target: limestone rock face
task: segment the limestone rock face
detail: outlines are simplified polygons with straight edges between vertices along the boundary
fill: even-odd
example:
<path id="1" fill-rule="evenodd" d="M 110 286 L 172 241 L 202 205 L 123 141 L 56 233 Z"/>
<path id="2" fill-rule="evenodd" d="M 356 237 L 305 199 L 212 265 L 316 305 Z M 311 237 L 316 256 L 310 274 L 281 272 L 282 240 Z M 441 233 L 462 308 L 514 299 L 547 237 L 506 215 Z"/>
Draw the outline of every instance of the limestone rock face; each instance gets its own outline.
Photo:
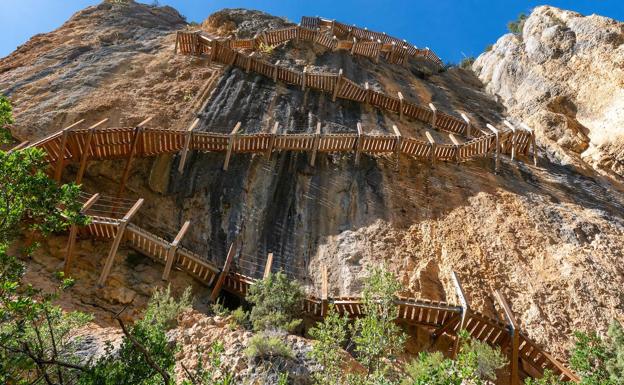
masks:
<path id="1" fill-rule="evenodd" d="M 511 115 L 523 120 L 537 131 L 539 141 L 546 146 L 551 159 L 585 168 L 589 165 L 613 176 L 621 181 L 624 173 L 624 23 L 596 15 L 586 16 L 548 6 L 536 7 L 525 23 L 522 34 L 507 34 L 500 38 L 490 51 L 484 53 L 475 61 L 473 68 L 485 85 L 487 91 L 498 96 Z"/>

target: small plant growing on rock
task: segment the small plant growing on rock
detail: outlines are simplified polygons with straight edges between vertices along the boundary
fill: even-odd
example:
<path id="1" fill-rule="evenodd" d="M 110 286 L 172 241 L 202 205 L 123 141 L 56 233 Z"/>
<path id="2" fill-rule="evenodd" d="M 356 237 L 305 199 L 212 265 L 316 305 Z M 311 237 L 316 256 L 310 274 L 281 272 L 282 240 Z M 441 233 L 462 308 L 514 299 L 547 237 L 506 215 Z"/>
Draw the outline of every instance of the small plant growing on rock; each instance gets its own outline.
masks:
<path id="1" fill-rule="evenodd" d="M 245 311 L 242 307 L 240 307 L 235 310 L 231 313 L 232 318 L 230 323 L 230 327 L 233 329 L 240 326 L 246 328 L 250 326 L 249 319 L 249 312 Z"/>
<path id="2" fill-rule="evenodd" d="M 472 66 L 475 61 L 475 57 L 474 56 L 471 56 L 463 58 L 459 65 L 460 68 L 467 70 L 471 70 Z"/>
<path id="3" fill-rule="evenodd" d="M 4 95 L 0 95 L 0 144 L 5 144 L 11 142 L 11 134 L 6 127 L 14 122 L 12 114 L 12 106 L 9 100 Z"/>
<path id="4" fill-rule="evenodd" d="M 292 349 L 286 344 L 282 335 L 265 332 L 255 335 L 250 338 L 248 347 L 245 352 L 248 357 L 252 359 L 266 359 L 270 360 L 277 357 L 281 357 L 289 359 L 293 358 L 294 356 Z"/>
<path id="5" fill-rule="evenodd" d="M 182 385 L 234 385 L 234 380 L 233 375 L 227 371 L 223 362 L 222 357 L 225 351 L 223 344 L 220 342 L 216 342 L 211 345 L 208 355 L 208 360 L 204 363 L 204 352 L 199 346 L 197 349 L 198 362 L 193 370 L 186 368 L 183 363 L 182 366 L 188 378 L 182 382 Z"/>
<path id="6" fill-rule="evenodd" d="M 215 316 L 224 317 L 228 316 L 230 314 L 230 310 L 228 309 L 224 306 L 222 301 L 220 302 L 218 298 L 215 303 L 211 305 L 211 310 L 212 312 Z"/>
<path id="7" fill-rule="evenodd" d="M 248 294 L 247 299 L 253 306 L 250 315 L 250 320 L 255 331 L 274 330 L 276 329 L 291 332 L 300 325 L 301 320 L 296 317 L 300 312 L 302 307 L 304 297 L 304 293 L 300 284 L 293 280 L 288 279 L 286 275 L 282 272 L 278 272 L 258 281 L 251 286 Z"/>
<path id="8" fill-rule="evenodd" d="M 275 47 L 275 46 L 267 44 L 266 44 L 263 42 L 261 42 L 258 48 L 259 48 L 259 51 L 264 54 L 270 56 L 273 54 Z"/>
<path id="9" fill-rule="evenodd" d="M 525 23 L 528 18 L 528 17 L 525 13 L 521 13 L 515 21 L 510 21 L 507 25 L 509 32 L 516 34 L 522 34 L 523 29 Z"/>
<path id="10" fill-rule="evenodd" d="M 331 304 L 323 321 L 316 324 L 309 332 L 310 336 L 316 340 L 310 353 L 310 357 L 316 361 L 322 366 L 322 370 L 313 374 L 316 383 L 320 385 L 327 384 L 339 384 L 343 379 L 343 375 L 341 367 L 342 360 L 341 349 L 347 338 L 347 331 L 348 318 L 346 315 L 341 317 L 335 310 Z"/>

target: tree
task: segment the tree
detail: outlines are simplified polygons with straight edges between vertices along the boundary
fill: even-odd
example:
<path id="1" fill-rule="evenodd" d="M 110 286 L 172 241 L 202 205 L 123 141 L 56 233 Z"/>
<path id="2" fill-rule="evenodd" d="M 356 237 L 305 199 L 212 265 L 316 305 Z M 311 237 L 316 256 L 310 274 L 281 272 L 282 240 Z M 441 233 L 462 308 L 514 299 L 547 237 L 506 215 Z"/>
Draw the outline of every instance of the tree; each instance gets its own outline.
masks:
<path id="1" fill-rule="evenodd" d="M 0 144 L 4 144 L 9 143 L 11 139 L 11 135 L 6 126 L 14 122 L 12 115 L 12 107 L 10 102 L 6 96 L 0 94 Z"/>
<path id="2" fill-rule="evenodd" d="M 396 292 L 400 289 L 400 285 L 395 276 L 384 267 L 373 267 L 369 272 L 369 276 L 365 284 L 362 300 L 364 316 L 356 320 L 352 326 L 352 340 L 355 346 L 354 350 L 358 360 L 367 370 L 364 380 L 371 383 L 385 377 L 389 369 L 388 361 L 392 361 L 397 353 L 402 352 L 406 336 L 395 322 L 398 315 L 398 309 L 394 302 Z"/>
<path id="3" fill-rule="evenodd" d="M 302 287 L 295 280 L 289 280 L 283 272 L 279 272 L 276 274 L 270 274 L 265 278 L 256 282 L 250 287 L 247 299 L 253 306 L 250 315 L 250 320 L 255 331 L 261 331 L 275 329 L 290 331 L 294 330 L 302 321 L 295 316 L 300 314 L 303 302 L 304 294 Z"/>
<path id="4" fill-rule="evenodd" d="M 318 322 L 309 332 L 310 336 L 316 340 L 310 353 L 310 357 L 319 363 L 322 367 L 321 371 L 314 373 L 315 382 L 320 385 L 329 384 L 339 384 L 343 379 L 343 375 L 341 366 L 342 360 L 341 349 L 347 338 L 347 330 L 348 318 L 346 315 L 341 317 L 331 304 L 330 304 L 327 314 L 322 322 Z"/>

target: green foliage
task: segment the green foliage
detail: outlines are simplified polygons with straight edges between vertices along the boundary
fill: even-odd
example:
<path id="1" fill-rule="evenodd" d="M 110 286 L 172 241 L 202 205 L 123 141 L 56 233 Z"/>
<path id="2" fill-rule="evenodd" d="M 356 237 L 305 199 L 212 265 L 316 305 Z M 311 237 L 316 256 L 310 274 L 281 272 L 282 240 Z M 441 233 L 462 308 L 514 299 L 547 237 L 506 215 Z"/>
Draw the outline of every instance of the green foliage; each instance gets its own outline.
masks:
<path id="1" fill-rule="evenodd" d="M 211 305 L 211 310 L 213 314 L 217 316 L 224 317 L 228 316 L 230 314 L 230 310 L 228 309 L 224 306 L 222 301 L 220 302 L 218 298 L 217 301 Z"/>
<path id="2" fill-rule="evenodd" d="M 471 56 L 463 58 L 459 65 L 460 68 L 467 70 L 471 70 L 472 68 L 472 66 L 475 61 L 475 57 L 474 56 Z"/>
<path id="3" fill-rule="evenodd" d="M 347 338 L 347 330 L 348 318 L 346 315 L 342 317 L 335 311 L 333 305 L 330 305 L 327 314 L 322 322 L 317 323 L 316 326 L 309 330 L 310 336 L 316 340 L 310 353 L 310 357 L 320 364 L 323 367 L 321 371 L 314 373 L 315 382 L 320 385 L 327 384 L 338 384 L 342 378 L 341 361 L 342 363 L 341 349 Z"/>
<path id="4" fill-rule="evenodd" d="M 352 327 L 352 339 L 355 344 L 355 351 L 358 360 L 367 370 L 367 377 L 383 377 L 389 368 L 388 361 L 392 361 L 397 353 L 402 352 L 406 336 L 394 321 L 398 316 L 398 309 L 394 303 L 395 293 L 400 289 L 400 285 L 395 276 L 384 268 L 376 267 L 369 270 L 369 277 L 364 287 L 362 300 L 364 316 L 356 320 Z"/>
<path id="5" fill-rule="evenodd" d="M 9 100 L 4 95 L 0 95 L 0 144 L 5 144 L 10 142 L 11 138 L 10 132 L 6 128 L 6 126 L 14 122 L 12 114 L 12 106 Z"/>
<path id="6" fill-rule="evenodd" d="M 624 384 L 624 330 L 619 322 L 615 321 L 609 327 L 606 339 L 602 339 L 594 332 L 588 334 L 580 332 L 575 333 L 576 342 L 570 360 L 571 367 L 581 376 L 581 384 L 586 385 L 620 385 Z"/>
<path id="7" fill-rule="evenodd" d="M 249 317 L 249 312 L 245 311 L 242 307 L 239 307 L 231 313 L 232 317 L 231 323 L 231 327 L 234 328 L 240 326 L 244 327 L 246 328 L 250 326 Z"/>
<path id="8" fill-rule="evenodd" d="M 293 358 L 294 355 L 290 347 L 287 345 L 282 336 L 265 333 L 261 333 L 255 335 L 250 338 L 248 346 L 245 351 L 246 355 L 251 359 L 255 359 L 257 358 L 270 360 L 276 357 Z"/>
<path id="9" fill-rule="evenodd" d="M 177 316 L 185 310 L 192 307 L 191 290 L 190 286 L 185 289 L 181 297 L 177 300 L 171 295 L 170 286 L 165 289 L 157 288 L 152 295 L 148 303 L 142 322 L 157 325 L 169 329 L 176 327 L 177 323 Z"/>
<path id="10" fill-rule="evenodd" d="M 81 205 L 78 199 L 79 187 L 73 184 L 59 186 L 54 180 L 50 179 L 44 171 L 47 166 L 44 150 L 30 148 L 10 153 L 0 151 L 0 178 L 3 182 L 0 186 L 0 244 L 7 244 L 24 230 L 32 231 L 47 235 L 53 232 L 65 230 L 71 223 L 85 224 L 89 219 L 79 214 Z"/>
<path id="11" fill-rule="evenodd" d="M 608 332 L 608 349 L 610 352 L 610 357 L 606 364 L 607 370 L 609 372 L 611 383 L 619 385 L 624 385 L 624 329 L 620 323 L 614 320 L 610 326 Z"/>
<path id="12" fill-rule="evenodd" d="M 198 360 L 196 367 L 192 371 L 185 369 L 190 380 L 184 380 L 181 385 L 234 385 L 233 375 L 227 371 L 221 358 L 225 351 L 223 344 L 220 342 L 214 342 L 211 346 L 208 356 L 208 361 L 204 362 L 204 355 L 202 350 L 198 346 L 197 350 Z"/>
<path id="13" fill-rule="evenodd" d="M 510 21 L 507 25 L 509 32 L 517 34 L 522 34 L 523 28 L 526 21 L 528 17 L 525 13 L 521 13 L 515 21 Z"/>
<path id="14" fill-rule="evenodd" d="M 499 348 L 494 349 L 488 345 L 479 341 L 470 339 L 464 331 L 460 335 L 461 341 L 461 348 L 456 360 L 445 359 L 440 352 L 431 353 L 421 352 L 416 360 L 405 367 L 407 378 L 403 380 L 402 385 L 455 385 L 468 384 L 481 385 L 496 380 L 496 370 L 500 369 L 508 363 Z"/>
<path id="15" fill-rule="evenodd" d="M 566 383 L 562 381 L 552 372 L 553 371 L 546 369 L 542 378 L 536 379 L 529 377 L 524 381 L 525 385 L 562 385 Z"/>
<path id="16" fill-rule="evenodd" d="M 259 51 L 264 54 L 269 55 L 269 56 L 273 54 L 275 47 L 275 46 L 263 43 L 262 41 L 259 46 Z"/>
<path id="17" fill-rule="evenodd" d="M 491 51 L 493 49 L 493 45 L 491 44 L 490 44 L 486 46 L 484 51 L 487 52 Z"/>
<path id="18" fill-rule="evenodd" d="M 304 295 L 302 287 L 295 280 L 289 280 L 284 273 L 279 272 L 276 274 L 270 274 L 265 278 L 256 282 L 250 287 L 247 300 L 254 305 L 250 314 L 250 320 L 254 330 L 261 331 L 275 329 L 287 331 L 292 331 L 301 323 L 301 319 L 294 317 L 301 312 Z"/>

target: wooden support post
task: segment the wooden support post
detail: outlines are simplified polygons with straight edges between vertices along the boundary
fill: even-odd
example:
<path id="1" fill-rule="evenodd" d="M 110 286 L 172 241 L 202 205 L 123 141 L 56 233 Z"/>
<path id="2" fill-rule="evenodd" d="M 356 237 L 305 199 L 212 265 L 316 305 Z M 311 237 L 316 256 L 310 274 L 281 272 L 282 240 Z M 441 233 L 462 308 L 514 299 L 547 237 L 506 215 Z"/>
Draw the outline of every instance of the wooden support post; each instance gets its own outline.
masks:
<path id="1" fill-rule="evenodd" d="M 307 68 L 309 67 L 305 66 L 303 69 L 302 74 L 302 80 L 301 89 L 302 91 L 305 90 L 306 84 L 306 80 Z"/>
<path id="2" fill-rule="evenodd" d="M 248 73 L 250 72 L 252 60 L 255 53 L 256 52 L 253 52 L 248 56 L 246 68 L 246 73 Z"/>
<path id="3" fill-rule="evenodd" d="M 364 135 L 362 127 L 361 122 L 357 122 L 357 131 L 358 135 L 357 142 L 355 160 L 355 166 L 359 165 L 361 154 L 361 153 L 363 146 Z"/>
<path id="4" fill-rule="evenodd" d="M 391 63 L 394 63 L 395 53 L 396 47 L 396 43 L 393 41 L 391 44 L 391 49 L 388 57 L 388 61 Z"/>
<path id="5" fill-rule="evenodd" d="M 213 62 L 215 60 L 217 52 L 218 46 L 218 44 L 216 40 L 212 40 L 210 45 L 210 49 L 209 64 Z"/>
<path id="6" fill-rule="evenodd" d="M 366 106 L 368 106 L 370 102 L 371 93 L 369 85 L 368 81 L 367 83 L 366 81 L 364 85 L 365 91 L 365 102 Z"/>
<path id="7" fill-rule="evenodd" d="M 180 242 L 186 233 L 190 225 L 190 221 L 186 221 L 183 225 L 174 239 L 168 248 L 166 258 L 166 262 L 162 277 L 162 280 L 167 281 L 169 278 L 170 273 L 173 266 L 177 249 Z"/>
<path id="8" fill-rule="evenodd" d="M 311 154 L 310 164 L 313 168 L 314 167 L 316 158 L 320 143 L 321 127 L 321 122 L 317 122 L 316 132 L 314 138 L 312 156 Z"/>
<path id="9" fill-rule="evenodd" d="M 432 127 L 436 127 L 437 110 L 433 103 L 429 103 L 429 106 L 432 111 L 432 116 L 431 123 Z"/>
<path id="10" fill-rule="evenodd" d="M 176 55 L 178 50 L 179 41 L 180 35 L 180 31 L 177 31 L 176 33 L 176 37 L 174 49 L 174 55 Z"/>
<path id="11" fill-rule="evenodd" d="M 511 356 L 510 365 L 511 369 L 510 380 L 510 385 L 520 385 L 519 370 L 519 333 L 520 331 L 518 325 L 509 305 L 500 291 L 496 290 L 495 295 L 505 314 L 508 324 L 511 341 Z"/>
<path id="12" fill-rule="evenodd" d="M 321 316 L 324 317 L 327 315 L 328 307 L 328 271 L 327 267 L 324 263 L 321 268 L 321 281 L 322 279 L 321 286 Z"/>
<path id="13" fill-rule="evenodd" d="M 275 140 L 278 130 L 279 126 L 279 122 L 275 122 L 269 138 L 269 144 L 265 155 L 269 160 L 271 157 L 272 151 L 274 146 Z"/>
<path id="14" fill-rule="evenodd" d="M 196 128 L 199 123 L 200 119 L 196 118 L 186 131 L 185 140 L 183 148 L 181 151 L 181 155 L 180 162 L 178 168 L 178 172 L 181 173 L 183 172 L 192 137 L 192 131 Z"/>
<path id="15" fill-rule="evenodd" d="M 537 152 L 536 139 L 534 130 L 529 127 L 524 123 L 521 123 L 521 127 L 530 132 L 531 136 L 531 145 L 532 149 L 533 161 L 534 166 L 537 166 Z M 528 150 L 527 152 L 527 157 L 528 155 Z"/>
<path id="16" fill-rule="evenodd" d="M 357 44 L 357 40 L 354 36 L 353 39 L 353 44 L 351 50 L 351 55 L 354 55 L 355 49 Z"/>
<path id="17" fill-rule="evenodd" d="M 399 104 L 399 119 L 402 120 L 403 118 L 403 114 L 404 98 L 401 92 L 398 92 Z"/>
<path id="18" fill-rule="evenodd" d="M 227 171 L 229 164 L 232 152 L 235 142 L 237 139 L 237 133 L 241 126 L 241 122 L 238 122 L 235 126 L 230 135 L 226 156 L 223 168 L 224 171 Z"/>
<path id="19" fill-rule="evenodd" d="M 130 152 L 127 159 L 121 179 L 117 197 L 118 199 L 122 196 L 129 174 L 132 162 L 136 153 L 138 146 L 141 134 L 144 127 L 154 117 L 149 117 L 143 121 L 136 126 L 134 132 L 132 139 Z"/>
<path id="20" fill-rule="evenodd" d="M 279 59 L 275 64 L 273 70 L 273 79 L 274 83 L 277 83 L 278 72 L 278 68 L 280 61 Z"/>
<path id="21" fill-rule="evenodd" d="M 431 338 L 432 337 L 434 341 L 434 342 L 441 336 L 445 333 L 450 332 L 458 322 L 461 322 L 463 315 L 463 310 L 462 312 L 457 314 L 453 316 L 445 323 L 432 332 Z"/>
<path id="22" fill-rule="evenodd" d="M 506 126 L 510 128 L 512 132 L 512 143 L 511 156 L 511 160 L 514 160 L 516 156 L 517 132 L 516 133 L 516 129 L 509 121 L 505 120 L 503 122 Z"/>
<path id="23" fill-rule="evenodd" d="M 88 160 L 93 136 L 97 127 L 108 121 L 108 117 L 95 124 L 89 127 L 87 135 L 84 146 L 82 150 L 82 155 L 81 159 L 78 173 L 76 179 L 76 184 L 80 184 L 82 180 L 86 168 L 87 160 Z"/>
<path id="24" fill-rule="evenodd" d="M 103 287 L 110 272 L 112 268 L 115 257 L 119 246 L 124 236 L 125 230 L 128 224 L 131 219 L 142 205 L 144 201 L 142 198 L 137 201 L 121 220 L 117 227 L 117 231 L 107 258 L 101 274 L 98 280 L 98 286 Z"/>
<path id="25" fill-rule="evenodd" d="M 466 321 L 467 316 L 470 311 L 470 306 L 466 297 L 462 286 L 456 273 L 453 271 L 451 275 L 460 304 L 462 309 L 461 318 L 458 328 L 458 332 L 464 329 Z M 454 359 L 456 356 L 459 349 L 459 335 L 457 335 L 455 341 L 453 349 L 451 356 Z"/>
<path id="26" fill-rule="evenodd" d="M 78 121 L 63 129 L 60 147 L 54 175 L 54 179 L 58 182 L 60 182 L 64 165 L 65 163 L 64 155 L 70 130 L 74 128 L 85 121 L 82 119 Z"/>
<path id="27" fill-rule="evenodd" d="M 496 138 L 496 152 L 495 157 L 496 155 L 495 162 L 495 173 L 499 173 L 500 159 L 500 145 L 499 130 L 494 127 L 490 124 L 489 123 L 485 126 L 489 129 L 495 134 Z"/>
<path id="28" fill-rule="evenodd" d="M 267 257 L 267 262 L 266 262 L 264 271 L 263 275 L 263 279 L 265 279 L 271 274 L 271 270 L 273 261 L 273 254 L 274 253 L 270 252 Z"/>
<path id="29" fill-rule="evenodd" d="M 71 264 L 73 257 L 73 251 L 77 235 L 78 225 L 72 224 L 70 228 L 69 238 L 68 240 L 67 251 L 64 263 L 64 267 L 63 271 L 66 277 L 69 277 L 71 269 Z M 100 193 L 95 194 L 88 199 L 82 207 L 79 214 L 83 214 L 92 207 L 95 202 L 100 198 Z"/>
<path id="30" fill-rule="evenodd" d="M 458 139 L 451 133 L 449 133 L 449 137 L 451 140 L 456 149 L 456 154 L 455 159 L 458 164 L 459 162 L 459 153 L 461 146 L 461 145 Z"/>
<path id="31" fill-rule="evenodd" d="M 222 287 L 224 283 L 234 257 L 238 251 L 240 240 L 238 236 L 230 246 L 222 271 L 221 271 L 213 289 L 211 293 L 210 300 L 211 302 L 215 302 L 218 297 Z"/>
<path id="32" fill-rule="evenodd" d="M 332 97 L 332 102 L 335 102 L 337 95 L 339 91 L 342 79 L 343 74 L 343 70 L 344 69 L 340 68 L 338 73 L 336 83 L 335 83 L 333 92 Z"/>
<path id="33" fill-rule="evenodd" d="M 381 50 L 382 44 L 380 40 L 377 40 L 377 45 L 375 51 L 375 55 L 374 60 L 377 65 L 379 62 L 379 58 Z"/>
<path id="34" fill-rule="evenodd" d="M 467 126 L 466 128 L 466 132 L 465 136 L 468 138 L 471 138 L 472 136 L 472 124 L 469 118 L 463 113 L 461 113 L 461 115 L 462 119 L 466 122 Z"/>
<path id="35" fill-rule="evenodd" d="M 429 131 L 426 131 L 425 134 L 428 140 L 431 147 L 431 152 L 430 157 L 431 155 L 431 160 L 432 164 L 435 163 L 436 158 L 435 153 L 436 147 L 436 143 L 433 137 Z"/>
<path id="36" fill-rule="evenodd" d="M 393 125 L 392 127 L 396 137 L 395 148 L 395 159 L 396 163 L 395 170 L 398 171 L 401 151 L 402 141 L 402 137 L 401 133 L 396 125 Z"/>

